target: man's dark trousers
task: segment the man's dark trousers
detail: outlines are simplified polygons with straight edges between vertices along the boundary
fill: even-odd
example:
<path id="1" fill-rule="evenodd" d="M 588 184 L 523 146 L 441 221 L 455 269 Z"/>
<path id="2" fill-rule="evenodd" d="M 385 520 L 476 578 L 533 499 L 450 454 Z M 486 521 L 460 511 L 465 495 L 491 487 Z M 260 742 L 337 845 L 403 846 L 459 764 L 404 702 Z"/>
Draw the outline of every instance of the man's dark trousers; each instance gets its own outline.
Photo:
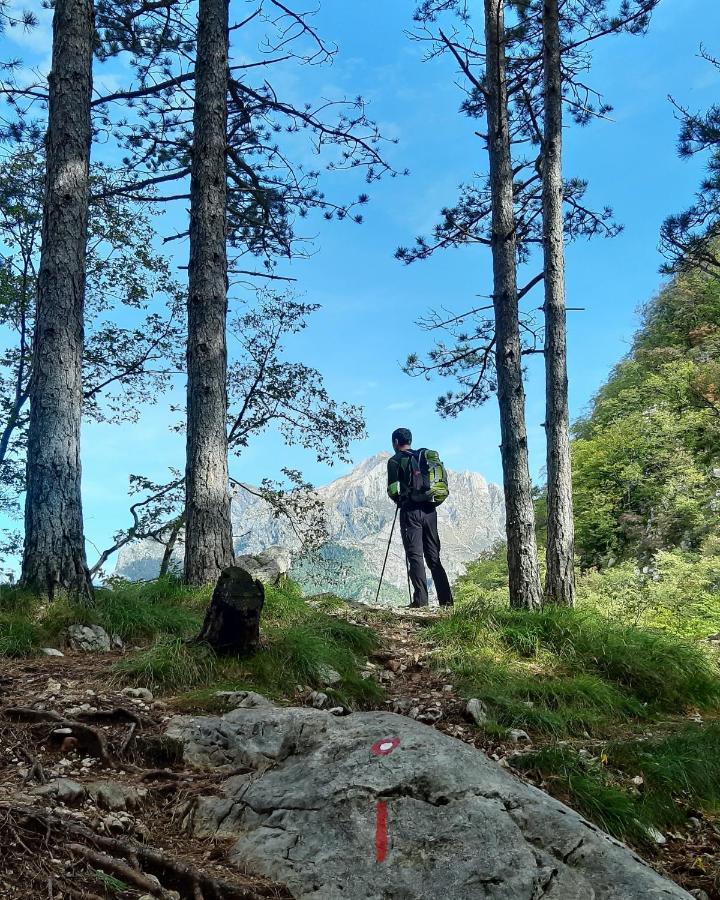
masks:
<path id="1" fill-rule="evenodd" d="M 413 589 L 413 606 L 428 606 L 427 582 L 424 558 L 432 575 L 440 605 L 451 605 L 453 601 L 449 580 L 440 560 L 440 541 L 437 525 L 437 512 L 434 507 L 424 506 L 407 506 L 400 509 L 401 532 L 408 564 L 409 574 Z"/>

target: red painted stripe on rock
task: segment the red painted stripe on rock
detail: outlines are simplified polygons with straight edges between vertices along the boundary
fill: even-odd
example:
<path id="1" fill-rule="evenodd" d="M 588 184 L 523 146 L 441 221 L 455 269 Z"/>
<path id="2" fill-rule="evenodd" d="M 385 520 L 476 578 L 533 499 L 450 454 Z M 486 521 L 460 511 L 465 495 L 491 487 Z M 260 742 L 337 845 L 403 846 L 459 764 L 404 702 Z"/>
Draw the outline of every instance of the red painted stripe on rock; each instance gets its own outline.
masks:
<path id="1" fill-rule="evenodd" d="M 388 843 L 387 820 L 387 805 L 382 801 L 378 801 L 376 809 L 376 833 L 375 837 L 376 857 L 376 862 L 381 863 L 385 861 L 387 855 Z"/>

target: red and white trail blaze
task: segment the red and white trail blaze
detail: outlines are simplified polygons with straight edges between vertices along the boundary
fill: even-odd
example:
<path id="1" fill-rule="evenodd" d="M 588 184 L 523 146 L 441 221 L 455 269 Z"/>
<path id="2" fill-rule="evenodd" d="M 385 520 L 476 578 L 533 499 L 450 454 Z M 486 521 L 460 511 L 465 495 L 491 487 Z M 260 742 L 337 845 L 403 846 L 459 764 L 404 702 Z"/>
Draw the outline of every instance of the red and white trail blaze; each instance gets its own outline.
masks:
<path id="1" fill-rule="evenodd" d="M 376 805 L 375 850 L 376 863 L 383 863 L 387 857 L 388 843 L 388 813 L 387 804 L 383 801 L 378 801 Z M 400 744 L 400 739 L 396 737 L 390 737 L 378 741 L 372 745 L 371 752 L 374 756 L 385 757 L 392 753 Z"/>

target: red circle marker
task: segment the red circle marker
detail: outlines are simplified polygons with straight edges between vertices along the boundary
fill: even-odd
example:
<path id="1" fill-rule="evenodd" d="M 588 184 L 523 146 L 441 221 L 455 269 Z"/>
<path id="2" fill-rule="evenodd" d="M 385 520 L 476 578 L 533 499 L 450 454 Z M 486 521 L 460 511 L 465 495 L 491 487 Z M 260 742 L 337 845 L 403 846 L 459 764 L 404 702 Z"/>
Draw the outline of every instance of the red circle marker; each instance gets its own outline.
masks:
<path id="1" fill-rule="evenodd" d="M 400 743 L 399 737 L 393 737 L 380 740 L 373 744 L 371 748 L 371 753 L 376 756 L 386 756 L 393 752 L 398 747 Z"/>

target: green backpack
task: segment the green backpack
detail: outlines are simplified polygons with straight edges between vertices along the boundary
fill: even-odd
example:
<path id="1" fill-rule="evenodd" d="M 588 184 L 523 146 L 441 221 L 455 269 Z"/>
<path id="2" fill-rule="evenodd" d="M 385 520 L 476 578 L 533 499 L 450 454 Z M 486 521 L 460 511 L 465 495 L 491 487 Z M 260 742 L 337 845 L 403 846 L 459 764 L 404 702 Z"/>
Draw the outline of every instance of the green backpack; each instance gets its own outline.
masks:
<path id="1" fill-rule="evenodd" d="M 405 453 L 399 464 L 405 475 L 404 495 L 413 502 L 428 503 L 438 506 L 446 500 L 449 494 L 447 471 L 437 451 L 423 448 Z"/>

